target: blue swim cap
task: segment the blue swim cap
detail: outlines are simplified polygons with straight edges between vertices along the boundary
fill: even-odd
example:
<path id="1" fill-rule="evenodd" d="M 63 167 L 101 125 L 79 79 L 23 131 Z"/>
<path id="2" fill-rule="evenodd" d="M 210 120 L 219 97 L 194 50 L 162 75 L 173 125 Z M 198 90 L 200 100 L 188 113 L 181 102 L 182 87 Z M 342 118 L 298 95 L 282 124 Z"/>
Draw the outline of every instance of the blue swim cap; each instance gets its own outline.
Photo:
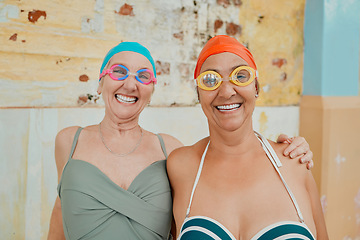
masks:
<path id="1" fill-rule="evenodd" d="M 152 64 L 154 76 L 156 77 L 156 73 L 155 64 L 153 59 L 148 49 L 136 42 L 122 42 L 116 46 L 111 49 L 106 55 L 104 59 L 100 70 L 100 75 L 103 71 L 103 70 L 111 58 L 111 57 L 120 52 L 127 51 L 135 52 L 140 54 L 146 57 L 150 62 Z"/>

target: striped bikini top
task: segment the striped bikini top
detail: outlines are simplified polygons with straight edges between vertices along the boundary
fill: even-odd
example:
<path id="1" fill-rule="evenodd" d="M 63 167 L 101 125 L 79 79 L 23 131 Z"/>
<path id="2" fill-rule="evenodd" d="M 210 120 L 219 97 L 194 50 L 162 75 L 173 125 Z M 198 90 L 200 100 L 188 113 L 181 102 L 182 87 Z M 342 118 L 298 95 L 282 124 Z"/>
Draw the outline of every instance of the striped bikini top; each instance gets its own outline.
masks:
<path id="1" fill-rule="evenodd" d="M 294 196 L 281 174 L 278 168 L 282 166 L 280 161 L 267 139 L 255 131 L 255 134 L 258 138 L 263 148 L 283 183 L 297 212 L 300 222 L 290 221 L 283 221 L 272 224 L 259 231 L 251 240 L 265 240 L 274 239 L 278 240 L 287 239 L 314 240 L 315 238 L 310 231 L 304 222 L 302 214 Z M 195 216 L 189 217 L 190 209 L 196 187 L 198 183 L 201 173 L 206 153 L 207 153 L 209 142 L 202 156 L 198 171 L 192 191 L 185 219 L 180 231 L 178 238 L 178 240 L 195 240 L 199 239 L 206 240 L 237 240 L 228 229 L 219 222 L 211 218 L 204 216 Z"/>

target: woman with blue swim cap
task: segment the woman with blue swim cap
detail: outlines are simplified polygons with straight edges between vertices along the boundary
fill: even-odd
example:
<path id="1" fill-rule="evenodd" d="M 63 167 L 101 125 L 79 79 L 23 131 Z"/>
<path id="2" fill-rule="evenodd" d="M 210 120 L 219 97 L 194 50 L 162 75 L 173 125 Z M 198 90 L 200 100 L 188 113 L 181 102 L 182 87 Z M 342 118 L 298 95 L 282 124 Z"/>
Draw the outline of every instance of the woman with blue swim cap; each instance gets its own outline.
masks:
<path id="1" fill-rule="evenodd" d="M 138 122 L 141 112 L 149 102 L 156 83 L 156 71 L 154 61 L 149 51 L 139 43 L 133 42 L 123 42 L 110 50 L 105 57 L 100 68 L 98 93 L 102 95 L 105 105 L 105 114 L 103 119 L 99 124 L 84 127 L 74 126 L 63 129 L 57 135 L 55 142 L 55 157 L 58 174 L 58 194 L 52 214 L 48 239 L 100 239 L 104 240 L 117 239 L 169 239 L 172 217 L 172 200 L 171 191 L 166 171 L 166 158 L 173 150 L 182 146 L 182 142 L 167 134 L 156 134 L 142 129 Z M 300 148 L 301 154 L 305 152 L 312 152 L 306 146 L 303 152 Z M 300 144 L 305 142 L 300 139 Z"/>

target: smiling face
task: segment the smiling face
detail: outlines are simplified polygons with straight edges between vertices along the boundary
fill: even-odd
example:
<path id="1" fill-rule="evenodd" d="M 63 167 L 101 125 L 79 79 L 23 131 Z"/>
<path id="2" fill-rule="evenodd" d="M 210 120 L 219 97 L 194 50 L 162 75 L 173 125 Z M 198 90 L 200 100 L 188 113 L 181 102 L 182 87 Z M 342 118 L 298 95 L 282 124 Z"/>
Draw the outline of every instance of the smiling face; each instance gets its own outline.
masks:
<path id="1" fill-rule="evenodd" d="M 138 120 L 139 115 L 147 104 L 149 103 L 154 87 L 153 82 L 147 85 L 143 84 L 136 80 L 135 76 L 130 75 L 123 81 L 113 80 L 107 73 L 99 82 L 98 92 L 102 94 L 103 99 L 105 103 L 105 114 L 109 117 L 123 121 Z M 108 69 L 115 64 L 121 64 L 128 68 L 130 72 L 134 73 L 141 69 L 148 69 L 152 71 L 152 66 L 149 60 L 141 54 L 129 51 L 125 51 L 116 54 L 111 58 L 105 69 Z"/>
<path id="2" fill-rule="evenodd" d="M 234 69 L 240 66 L 248 66 L 247 62 L 240 57 L 232 53 L 226 52 L 218 54 L 212 55 L 207 58 L 201 67 L 200 73 L 210 70 L 217 72 L 225 79 L 217 89 L 210 91 L 203 90 L 198 88 L 200 102 L 203 110 L 208 120 L 210 128 L 215 127 L 215 128 L 219 127 L 224 130 L 233 131 L 241 127 L 245 127 L 247 126 L 252 128 L 252 114 L 255 106 L 256 96 L 255 98 L 256 91 L 254 82 L 246 86 L 238 86 L 228 81 L 228 77 Z"/>

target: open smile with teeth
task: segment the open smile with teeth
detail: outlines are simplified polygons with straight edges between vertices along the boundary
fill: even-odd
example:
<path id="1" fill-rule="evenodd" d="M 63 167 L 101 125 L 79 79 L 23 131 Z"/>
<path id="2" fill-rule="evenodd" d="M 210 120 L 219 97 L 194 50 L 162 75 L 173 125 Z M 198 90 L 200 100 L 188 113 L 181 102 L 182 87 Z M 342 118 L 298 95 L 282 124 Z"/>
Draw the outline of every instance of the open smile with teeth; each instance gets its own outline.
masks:
<path id="1" fill-rule="evenodd" d="M 115 96 L 118 101 L 124 103 L 135 103 L 138 99 L 139 98 L 133 97 L 128 97 L 123 95 L 117 94 Z"/>
<path id="2" fill-rule="evenodd" d="M 237 109 L 240 108 L 241 104 L 237 103 L 235 104 L 224 105 L 216 106 L 216 107 L 218 110 L 223 111 L 232 111 Z"/>

